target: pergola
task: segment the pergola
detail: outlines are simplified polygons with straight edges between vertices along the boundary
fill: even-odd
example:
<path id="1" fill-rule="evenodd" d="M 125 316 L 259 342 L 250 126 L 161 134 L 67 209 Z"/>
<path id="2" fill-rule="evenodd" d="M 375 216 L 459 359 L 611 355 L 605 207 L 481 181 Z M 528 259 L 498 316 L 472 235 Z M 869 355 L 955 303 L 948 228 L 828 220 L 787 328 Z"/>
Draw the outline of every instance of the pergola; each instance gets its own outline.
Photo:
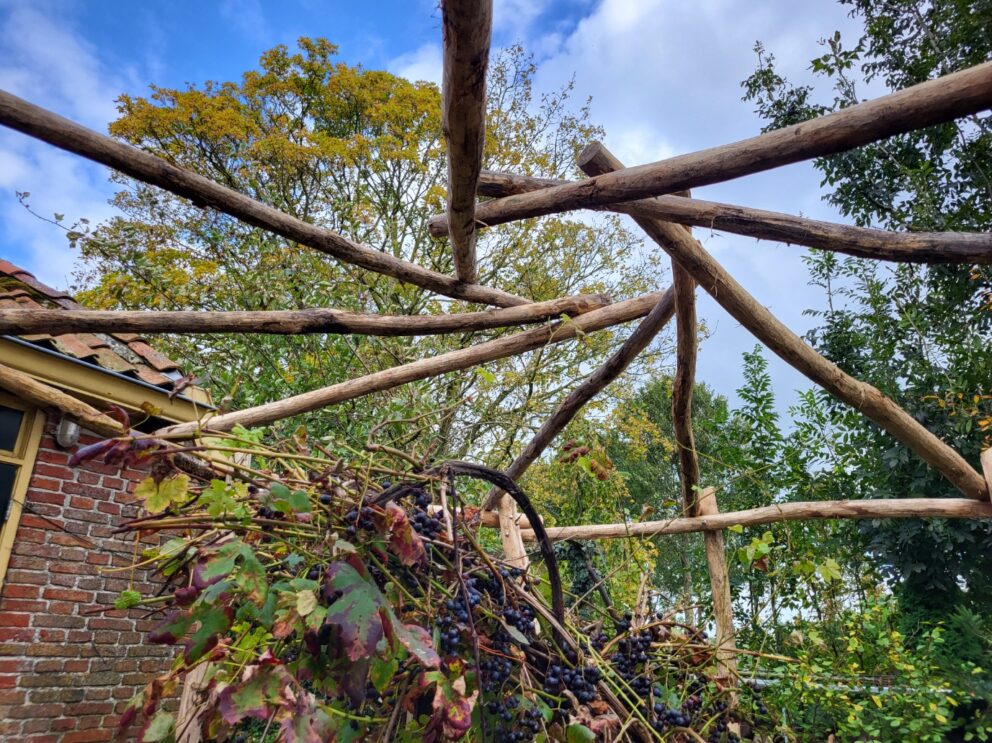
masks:
<path id="1" fill-rule="evenodd" d="M 491 36 L 492 0 L 443 0 L 443 127 L 448 153 L 447 213 L 431 219 L 431 234 L 449 238 L 457 275 L 443 275 L 303 221 L 139 149 L 91 130 L 0 90 L 0 123 L 184 198 L 348 263 L 439 294 L 492 308 L 469 313 L 422 316 L 369 315 L 324 308 L 293 311 L 227 312 L 165 312 L 0 310 L 0 334 L 94 332 L 187 333 L 344 333 L 411 336 L 533 324 L 531 329 L 253 407 L 162 430 L 172 438 L 266 424 L 404 384 L 525 352 L 635 320 L 641 321 L 618 350 L 565 398 L 504 474 L 518 479 L 585 405 L 621 373 L 675 315 L 678 336 L 673 411 L 685 518 L 648 522 L 548 528 L 551 539 L 593 539 L 703 531 L 713 593 L 719 658 L 727 669 L 733 664 L 733 626 L 722 530 L 732 526 L 818 518 L 991 518 L 992 449 L 982 455 L 983 474 L 874 386 L 851 377 L 804 342 L 745 290 L 691 235 L 692 225 L 892 262 L 992 264 L 992 234 L 902 233 L 840 225 L 740 206 L 691 199 L 689 189 L 849 150 L 887 137 L 973 115 L 992 106 L 992 61 L 808 121 L 741 141 L 634 167 L 625 167 L 601 143 L 589 143 L 578 159 L 586 180 L 562 181 L 482 171 L 486 103 L 485 84 Z M 721 515 L 712 489 L 701 490 L 690 416 L 697 340 L 695 289 L 697 284 L 768 348 L 836 398 L 854 407 L 923 459 L 958 489 L 962 497 L 790 503 Z M 537 302 L 477 283 L 475 232 L 513 221 L 582 208 L 628 214 L 672 258 L 672 287 L 615 303 L 599 294 Z M 54 408 L 107 437 L 126 434 L 120 423 L 75 398 L 0 364 L 0 387 L 44 407 Z M 484 524 L 499 525 L 507 559 L 525 562 L 524 542 L 535 535 L 510 498 L 494 490 L 487 498 Z M 478 204 L 476 194 L 494 198 Z"/>

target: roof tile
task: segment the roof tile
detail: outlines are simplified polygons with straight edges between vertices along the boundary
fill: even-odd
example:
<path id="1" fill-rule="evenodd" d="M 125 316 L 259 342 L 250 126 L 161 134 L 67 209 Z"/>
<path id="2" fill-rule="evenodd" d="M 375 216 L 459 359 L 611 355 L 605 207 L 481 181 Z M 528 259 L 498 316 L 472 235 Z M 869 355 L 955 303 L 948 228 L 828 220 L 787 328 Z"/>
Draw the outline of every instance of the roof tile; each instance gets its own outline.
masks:
<path id="1" fill-rule="evenodd" d="M 163 372 L 179 372 L 178 365 L 150 346 L 138 334 L 128 333 L 100 334 L 80 333 L 58 335 L 38 334 L 21 336 L 22 340 L 49 347 L 60 353 L 101 367 L 107 370 L 128 375 L 160 387 L 170 388 L 174 381 Z M 0 308 L 18 309 L 37 308 L 85 309 L 67 293 L 44 284 L 30 273 L 0 257 Z"/>

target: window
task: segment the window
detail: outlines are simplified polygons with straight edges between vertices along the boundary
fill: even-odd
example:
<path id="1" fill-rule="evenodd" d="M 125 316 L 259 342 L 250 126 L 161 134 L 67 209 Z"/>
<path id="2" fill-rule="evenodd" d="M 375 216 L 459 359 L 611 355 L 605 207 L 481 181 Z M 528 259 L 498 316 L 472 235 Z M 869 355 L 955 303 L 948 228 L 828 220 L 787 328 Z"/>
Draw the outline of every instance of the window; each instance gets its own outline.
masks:
<path id="1" fill-rule="evenodd" d="M 30 407 L 16 398 L 0 393 L 0 587 L 2 585 L 33 467 L 36 454 L 44 423 L 43 413 Z"/>

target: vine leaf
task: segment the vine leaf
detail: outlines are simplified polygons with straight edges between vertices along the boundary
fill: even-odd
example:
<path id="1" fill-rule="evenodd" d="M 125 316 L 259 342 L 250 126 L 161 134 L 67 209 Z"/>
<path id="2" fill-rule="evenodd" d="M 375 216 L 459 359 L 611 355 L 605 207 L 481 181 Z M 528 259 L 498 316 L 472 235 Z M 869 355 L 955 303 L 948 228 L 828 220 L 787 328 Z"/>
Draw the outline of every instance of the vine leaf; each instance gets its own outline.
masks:
<path id="1" fill-rule="evenodd" d="M 413 529 L 405 510 L 393 501 L 389 501 L 384 507 L 385 515 L 385 525 L 388 536 L 387 540 L 389 548 L 399 557 L 402 564 L 408 567 L 423 563 L 426 559 L 426 552 L 423 542 Z"/>

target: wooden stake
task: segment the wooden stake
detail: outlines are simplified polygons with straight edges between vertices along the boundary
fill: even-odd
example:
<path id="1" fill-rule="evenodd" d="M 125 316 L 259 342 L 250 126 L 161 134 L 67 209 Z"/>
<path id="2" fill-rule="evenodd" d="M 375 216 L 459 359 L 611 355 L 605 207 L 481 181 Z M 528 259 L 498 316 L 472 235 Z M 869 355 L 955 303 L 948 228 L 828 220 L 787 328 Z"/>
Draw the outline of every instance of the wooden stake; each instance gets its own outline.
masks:
<path id="1" fill-rule="evenodd" d="M 711 588 L 716 634 L 715 639 L 719 675 L 727 683 L 732 684 L 736 682 L 737 673 L 735 635 L 732 600 L 723 533 L 722 531 L 705 531 L 703 535 L 705 552 Z M 715 489 L 708 488 L 697 498 L 696 511 L 699 517 L 711 517 L 719 514 Z"/>
<path id="2" fill-rule="evenodd" d="M 876 388 L 853 378 L 815 351 L 759 303 L 683 228 L 658 220 L 636 219 L 637 224 L 664 249 L 731 315 L 777 355 L 836 397 L 860 411 L 908 447 L 944 476 L 968 498 L 984 499 L 988 491 L 984 480 L 964 458 Z M 587 172 L 606 172 L 622 166 L 601 144 L 595 143 L 583 152 L 580 167 Z"/>
<path id="3" fill-rule="evenodd" d="M 476 209 L 476 220 L 489 226 L 549 214 L 641 199 L 728 180 L 816 157 L 831 155 L 899 134 L 951 121 L 957 118 L 978 113 L 992 105 L 992 61 L 982 64 L 808 121 L 766 133 L 746 140 L 539 191 L 511 196 L 480 204 Z"/>
<path id="4" fill-rule="evenodd" d="M 846 500 L 785 503 L 742 511 L 656 521 L 546 528 L 549 538 L 555 541 L 571 539 L 606 539 L 636 537 L 652 537 L 662 535 L 724 530 L 736 526 L 747 527 L 781 522 L 823 519 L 857 519 L 945 518 L 992 519 L 992 503 L 964 498 L 907 498 L 906 499 Z M 521 529 L 524 541 L 533 541 L 533 530 Z"/>
<path id="5" fill-rule="evenodd" d="M 897 233 L 809 219 L 781 213 L 670 195 L 643 200 L 595 207 L 599 211 L 612 211 L 649 219 L 657 219 L 785 243 L 800 245 L 867 258 L 900 262 L 984 264 L 992 264 L 992 233 L 933 232 Z M 478 191 L 481 195 L 499 197 L 538 190 L 567 183 L 563 181 L 482 171 Z M 442 236 L 448 231 L 446 217 L 436 216 L 429 221 L 431 235 Z"/>
<path id="6" fill-rule="evenodd" d="M 381 336 L 419 336 L 489 329 L 556 319 L 563 315 L 575 316 L 607 305 L 611 302 L 603 293 L 570 297 L 500 309 L 428 316 L 374 315 L 331 309 L 313 309 L 282 311 L 106 311 L 91 310 L 0 309 L 0 334 L 22 335 L 37 333 L 59 334 L 83 332 L 188 333 L 252 333 L 297 334 L 311 333 L 358 334 Z"/>
<path id="7" fill-rule="evenodd" d="M 492 0 L 444 0 L 441 4 L 444 54 L 444 70 L 442 88 L 442 126 L 448 151 L 448 205 L 449 231 L 457 278 L 465 283 L 474 283 L 477 279 L 475 248 L 475 194 L 482 162 L 485 140 L 486 80 L 492 25 Z"/>
<path id="8" fill-rule="evenodd" d="M 214 208 L 253 226 L 262 228 L 305 246 L 319 250 L 343 261 L 443 295 L 472 302 L 502 306 L 525 304 L 528 300 L 493 288 L 470 284 L 397 258 L 388 253 L 353 241 L 333 231 L 307 223 L 197 174 L 171 164 L 156 156 L 93 131 L 4 91 L 0 91 L 0 124 L 117 170 L 129 176 L 189 199 L 197 206 Z"/>
<path id="9" fill-rule="evenodd" d="M 477 365 L 497 359 L 521 354 L 550 343 L 558 343 L 575 337 L 580 333 L 591 332 L 646 316 L 666 296 L 659 291 L 616 303 L 555 324 L 535 328 L 483 343 L 399 366 L 277 401 L 214 417 L 206 421 L 174 425 L 158 433 L 195 435 L 199 430 L 227 431 L 239 424 L 249 427 L 263 425 L 376 392 L 391 389 L 400 385 Z"/>
<path id="10" fill-rule="evenodd" d="M 670 320 L 674 312 L 674 293 L 670 290 L 665 292 L 651 311 L 619 349 L 599 368 L 565 398 L 504 473 L 512 479 L 517 481 L 531 465 L 583 407 L 587 403 L 621 374 L 637 356 L 647 347 L 657 334 Z M 484 509 L 491 510 L 497 503 L 497 499 L 506 500 L 505 494 L 501 499 L 499 490 L 492 490 L 486 497 Z"/>

